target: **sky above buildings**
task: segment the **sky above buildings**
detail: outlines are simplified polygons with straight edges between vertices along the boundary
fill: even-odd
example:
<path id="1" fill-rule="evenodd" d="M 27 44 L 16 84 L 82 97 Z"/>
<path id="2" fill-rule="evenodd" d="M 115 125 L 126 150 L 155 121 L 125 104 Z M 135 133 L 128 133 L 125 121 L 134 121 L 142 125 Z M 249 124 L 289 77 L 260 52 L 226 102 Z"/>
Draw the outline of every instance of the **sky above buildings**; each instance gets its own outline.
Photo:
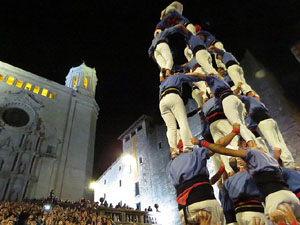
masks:
<path id="1" fill-rule="evenodd" d="M 70 68 L 79 65 L 84 61 L 88 66 L 96 68 L 98 79 L 96 99 L 100 107 L 96 136 L 94 178 L 98 177 L 121 153 L 121 142 L 117 140 L 118 136 L 143 114 L 152 115 L 161 123 L 158 108 L 158 75 L 159 71 L 153 60 L 148 57 L 147 52 L 152 40 L 156 23 L 159 21 L 160 11 L 173 1 L 101 1 L 92 0 L 68 2 L 34 1 L 7 2 L 1 6 L 0 21 L 0 60 L 54 81 L 63 84 Z M 181 1 L 184 5 L 183 15 L 187 17 L 193 24 L 200 24 L 203 28 L 212 32 L 220 40 L 224 43 L 226 50 L 232 52 L 239 61 L 247 49 L 269 70 L 273 73 L 281 84 L 288 99 L 297 106 L 299 105 L 300 64 L 290 52 L 290 47 L 296 40 L 300 40 L 300 5 L 298 0 L 276 1 L 263 0 L 251 1 L 228 0 L 228 1 L 190 1 Z"/>

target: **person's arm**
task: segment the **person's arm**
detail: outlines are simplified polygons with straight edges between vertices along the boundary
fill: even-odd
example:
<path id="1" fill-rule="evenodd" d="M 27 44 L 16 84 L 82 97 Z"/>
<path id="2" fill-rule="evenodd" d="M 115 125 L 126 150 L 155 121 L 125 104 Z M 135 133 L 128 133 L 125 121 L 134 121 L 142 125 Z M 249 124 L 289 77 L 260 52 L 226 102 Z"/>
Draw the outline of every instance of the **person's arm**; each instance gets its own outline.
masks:
<path id="1" fill-rule="evenodd" d="M 221 166 L 218 171 L 215 175 L 211 177 L 210 182 L 211 185 L 215 184 L 221 177 L 225 171 L 225 169 L 222 159 L 221 161 Z"/>
<path id="2" fill-rule="evenodd" d="M 206 79 L 206 75 L 201 73 L 195 72 L 188 72 L 190 73 L 185 73 L 186 75 L 191 76 L 195 76 L 201 79 L 201 80 L 205 80 Z"/>
<path id="3" fill-rule="evenodd" d="M 245 158 L 247 154 L 247 151 L 245 150 L 235 150 L 229 149 L 221 145 L 215 144 L 210 143 L 204 140 L 203 139 L 199 145 L 201 144 L 202 147 L 206 147 L 210 149 L 212 151 L 216 153 L 217 153 L 230 156 L 237 157 Z"/>
<path id="4" fill-rule="evenodd" d="M 235 123 L 235 124 L 232 125 L 233 129 L 229 134 L 223 137 L 218 140 L 217 141 L 215 144 L 218 144 L 223 146 L 227 146 L 232 140 L 235 136 L 239 134 L 240 130 L 240 125 Z"/>

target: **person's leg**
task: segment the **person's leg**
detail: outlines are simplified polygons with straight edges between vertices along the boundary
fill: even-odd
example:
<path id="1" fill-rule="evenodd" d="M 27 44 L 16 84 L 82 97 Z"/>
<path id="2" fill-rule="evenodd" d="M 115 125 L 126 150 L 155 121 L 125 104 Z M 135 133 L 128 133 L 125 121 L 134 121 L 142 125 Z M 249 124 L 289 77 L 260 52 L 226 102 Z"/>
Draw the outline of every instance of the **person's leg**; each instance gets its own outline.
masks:
<path id="1" fill-rule="evenodd" d="M 209 52 L 205 49 L 200 49 L 202 50 L 197 51 L 195 56 L 198 63 L 207 74 L 218 74 L 218 73 L 214 68 L 211 63 L 211 56 Z"/>
<path id="2" fill-rule="evenodd" d="M 217 59 L 217 54 L 214 53 L 214 55 L 217 67 L 226 68 L 222 61 L 219 59 Z M 219 41 L 215 43 L 214 46 L 221 50 L 226 51 L 224 48 L 223 43 L 222 43 Z"/>
<path id="3" fill-rule="evenodd" d="M 242 67 L 241 68 L 238 64 L 230 66 L 227 70 L 228 74 L 234 83 L 237 87 L 239 82 L 243 83 L 243 85 L 241 87 L 242 92 L 245 94 L 252 90 L 250 86 L 246 83 L 246 81 L 244 77 L 244 73 Z"/>
<path id="4" fill-rule="evenodd" d="M 229 95 L 231 96 L 226 97 L 222 102 L 224 113 L 227 118 L 231 124 L 235 123 L 240 124 L 240 134 L 247 143 L 250 141 L 254 141 L 255 143 L 255 137 L 251 131 L 244 125 L 244 116 L 246 115 L 243 115 L 244 109 L 244 105 L 243 107 L 242 103 L 239 98 L 234 95 Z"/>
<path id="5" fill-rule="evenodd" d="M 180 96 L 176 94 L 170 94 L 168 95 L 172 95 L 173 103 L 174 103 L 171 108 L 171 110 L 175 117 L 179 125 L 180 129 L 180 135 L 182 139 L 183 145 L 183 151 L 188 151 L 193 149 L 193 145 L 191 142 L 192 134 L 188 123 L 186 111 L 184 104 Z"/>
<path id="6" fill-rule="evenodd" d="M 199 109 L 202 105 L 202 100 L 201 91 L 198 89 L 193 89 L 192 92 L 192 97 L 196 102 Z"/>
<path id="7" fill-rule="evenodd" d="M 171 96 L 166 95 L 160 102 L 159 108 L 160 108 L 161 115 L 167 127 L 167 136 L 168 142 L 170 147 L 175 149 L 175 151 L 178 151 L 177 144 L 177 131 L 176 120 L 173 114 L 170 109 L 170 105 L 172 105 L 172 98 L 168 98 Z"/>
<path id="8" fill-rule="evenodd" d="M 259 123 L 258 126 L 261 132 L 264 136 L 273 149 L 276 148 L 281 149 L 281 155 L 280 157 L 283 162 L 284 166 L 285 165 L 293 164 L 295 161 L 291 153 L 288 149 L 283 138 L 276 121 L 271 118 L 264 120 Z"/>
<path id="9" fill-rule="evenodd" d="M 171 51 L 168 44 L 166 43 L 162 43 L 158 44 L 154 52 L 154 56 L 156 61 L 160 67 L 160 68 L 164 68 L 171 71 L 174 63 L 173 61 L 173 57 L 171 53 Z"/>
<path id="10" fill-rule="evenodd" d="M 216 142 L 221 138 L 227 135 L 232 131 L 232 127 L 228 121 L 229 120 L 223 119 L 221 119 L 214 122 L 210 125 L 210 129 L 214 142 Z M 214 165 L 214 169 L 216 173 L 219 169 L 221 164 L 220 163 L 221 159 L 223 161 L 225 169 L 227 173 L 233 172 L 233 170 L 230 165 L 228 156 L 216 154 L 215 154 L 211 157 Z M 236 142 L 236 144 L 233 144 L 237 146 L 237 138 L 235 138 L 234 142 Z"/>

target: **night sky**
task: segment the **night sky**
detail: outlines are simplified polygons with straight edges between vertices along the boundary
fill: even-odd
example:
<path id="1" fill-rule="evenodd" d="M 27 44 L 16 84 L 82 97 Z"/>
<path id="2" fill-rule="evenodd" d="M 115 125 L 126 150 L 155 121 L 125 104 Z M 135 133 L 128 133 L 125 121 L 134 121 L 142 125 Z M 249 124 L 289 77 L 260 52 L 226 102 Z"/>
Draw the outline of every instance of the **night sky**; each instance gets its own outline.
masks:
<path id="1" fill-rule="evenodd" d="M 32 2 L 26 1 L 8 1 L 0 7 L 0 60 L 38 75 L 63 84 L 70 68 L 80 65 L 84 61 L 88 66 L 96 68 L 98 79 L 96 99 L 100 107 L 97 129 L 97 137 L 95 149 L 94 178 L 97 178 L 121 153 L 121 142 L 117 140 L 118 136 L 143 114 L 152 115 L 162 124 L 158 108 L 158 68 L 152 59 L 148 58 L 147 51 L 153 37 L 153 32 L 160 16 L 160 11 L 173 1 L 91 1 L 81 1 L 52 3 L 45 1 Z M 237 59 L 242 59 L 245 50 L 249 49 L 253 55 L 273 73 L 284 88 L 287 98 L 299 105 L 300 64 L 289 51 L 290 47 L 296 40 L 300 40 L 300 1 L 296 0 L 277 1 L 263 0 L 257 1 L 225 0 L 191 1 L 181 1 L 184 5 L 183 15 L 189 19 L 193 24 L 200 24 L 203 28 L 211 32 L 224 43 L 225 49 L 233 53 Z"/>

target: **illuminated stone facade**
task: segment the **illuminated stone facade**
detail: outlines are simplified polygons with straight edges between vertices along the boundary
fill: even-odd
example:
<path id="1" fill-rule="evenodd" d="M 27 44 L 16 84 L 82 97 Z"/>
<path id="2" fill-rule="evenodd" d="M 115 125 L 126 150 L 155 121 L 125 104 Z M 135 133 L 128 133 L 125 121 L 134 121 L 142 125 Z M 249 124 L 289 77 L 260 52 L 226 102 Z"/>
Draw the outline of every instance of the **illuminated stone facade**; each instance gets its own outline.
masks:
<path id="1" fill-rule="evenodd" d="M 96 124 L 99 108 L 94 98 L 97 81 L 95 69 L 90 68 L 83 64 L 78 67 L 70 69 L 65 86 L 2 62 L 0 62 L 0 166 L 0 199 L 19 200 L 26 198 L 43 198 L 49 196 L 50 190 L 54 190 L 55 195 L 62 199 L 77 200 L 83 197 L 91 198 L 92 194 L 88 189 L 88 184 L 92 178 Z M 77 82 L 69 82 L 75 80 L 76 76 Z"/>
<path id="2" fill-rule="evenodd" d="M 167 225 L 182 224 L 179 218 L 176 200 L 175 189 L 168 181 L 165 170 L 167 164 L 170 159 L 169 148 L 166 137 L 166 129 L 165 125 L 158 125 L 153 123 L 150 117 L 142 116 L 118 138 L 123 142 L 123 151 L 124 155 L 131 154 L 134 160 L 124 160 L 120 158 L 98 179 L 95 191 L 95 201 L 102 197 L 115 205 L 119 202 L 125 203 L 132 207 L 140 205 L 142 210 L 146 209 L 150 204 L 153 209 L 154 204 L 158 202 L 160 212 L 157 217 L 160 224 Z M 270 110 L 270 113 L 278 123 L 279 126 L 289 148 L 298 163 L 300 163 L 300 149 L 299 145 L 300 137 L 300 115 L 284 97 L 283 92 L 274 77 L 247 52 L 246 53 L 244 59 L 241 63 L 244 69 L 246 78 L 249 83 L 260 95 L 263 101 Z M 196 114 L 195 116 L 189 119 L 189 124 L 194 136 L 198 136 L 199 132 L 199 122 Z M 196 103 L 190 99 L 186 107 L 188 113 L 196 108 Z M 212 161 L 209 161 L 208 165 L 211 176 L 213 174 Z M 140 184 L 138 194 L 136 194 L 136 183 Z M 215 188 L 215 196 L 218 196 L 217 188 Z M 120 187 L 120 179 L 123 184 L 125 185 Z"/>

